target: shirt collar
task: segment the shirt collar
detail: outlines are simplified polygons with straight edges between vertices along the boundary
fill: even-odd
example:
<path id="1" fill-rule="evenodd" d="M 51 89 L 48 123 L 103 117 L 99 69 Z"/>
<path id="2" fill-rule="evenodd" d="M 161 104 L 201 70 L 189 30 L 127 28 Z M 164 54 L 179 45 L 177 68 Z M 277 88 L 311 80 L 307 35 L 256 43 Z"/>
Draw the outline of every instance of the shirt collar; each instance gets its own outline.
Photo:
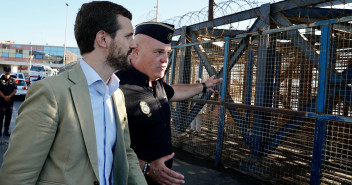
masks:
<path id="1" fill-rule="evenodd" d="M 92 85 L 95 82 L 100 80 L 102 81 L 101 77 L 99 76 L 97 72 L 82 59 L 80 62 L 81 67 L 84 74 L 87 80 L 88 86 Z"/>
<path id="2" fill-rule="evenodd" d="M 81 67 L 84 74 L 87 80 L 87 81 L 88 86 L 90 86 L 95 83 L 95 82 L 100 81 L 104 84 L 108 86 L 109 90 L 109 95 L 112 95 L 119 87 L 119 81 L 120 81 L 116 75 L 114 74 L 112 74 L 108 83 L 109 84 L 105 84 L 105 82 L 104 82 L 96 71 L 82 59 L 80 62 Z"/>
<path id="3" fill-rule="evenodd" d="M 119 88 L 119 81 L 120 81 L 118 77 L 113 73 L 111 76 L 109 81 L 107 85 L 108 85 L 110 93 L 109 91 L 110 96 L 111 95 Z"/>

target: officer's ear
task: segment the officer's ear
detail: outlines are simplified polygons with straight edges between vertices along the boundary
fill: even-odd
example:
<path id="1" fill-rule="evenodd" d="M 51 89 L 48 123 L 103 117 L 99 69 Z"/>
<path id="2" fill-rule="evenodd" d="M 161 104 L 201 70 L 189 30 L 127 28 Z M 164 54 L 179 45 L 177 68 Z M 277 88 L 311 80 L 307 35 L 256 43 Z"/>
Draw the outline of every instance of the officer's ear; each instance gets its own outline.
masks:
<path id="1" fill-rule="evenodd" d="M 136 56 L 134 57 L 138 56 L 139 50 L 139 48 L 137 44 L 136 46 L 132 51 L 132 56 Z"/>

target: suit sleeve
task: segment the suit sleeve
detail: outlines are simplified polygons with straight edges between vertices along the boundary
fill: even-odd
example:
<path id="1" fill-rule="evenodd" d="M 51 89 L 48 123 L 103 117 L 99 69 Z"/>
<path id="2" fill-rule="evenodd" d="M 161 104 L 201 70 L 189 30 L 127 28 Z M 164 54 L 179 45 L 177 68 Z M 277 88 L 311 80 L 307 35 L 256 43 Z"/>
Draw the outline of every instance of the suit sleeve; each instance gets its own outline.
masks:
<path id="1" fill-rule="evenodd" d="M 124 138 L 126 150 L 127 158 L 129 165 L 128 184 L 139 185 L 143 185 L 143 184 L 147 185 L 147 183 L 141 169 L 140 170 L 139 162 L 137 156 L 134 151 L 130 146 L 131 144 L 130 140 L 130 136 L 128 124 L 127 123 L 123 131 L 124 133 Z M 124 93 L 121 93 L 122 95 L 123 102 L 125 102 L 125 100 L 123 94 Z M 127 115 L 125 115 L 126 117 L 127 119 Z"/>
<path id="2" fill-rule="evenodd" d="M 2 166 L 0 170 L 0 184 L 9 185 L 36 184 L 37 181 L 43 166 L 45 162 L 55 137 L 58 123 L 57 112 L 57 105 L 53 91 L 50 87 L 50 84 L 41 82 L 37 82 L 32 85 L 28 92 L 26 99 L 22 104 L 18 112 L 18 117 L 16 120 L 16 125 L 11 135 L 10 141 L 7 152 L 5 153 Z"/>
<path id="3" fill-rule="evenodd" d="M 141 169 L 139 165 L 138 159 L 134 151 L 130 147 L 130 143 L 128 127 L 125 130 L 125 134 L 126 152 L 129 165 L 129 171 L 128 180 L 128 184 L 139 185 L 143 185 L 143 184 L 147 185 L 147 183 Z M 128 143 L 127 141 L 128 139 Z"/>

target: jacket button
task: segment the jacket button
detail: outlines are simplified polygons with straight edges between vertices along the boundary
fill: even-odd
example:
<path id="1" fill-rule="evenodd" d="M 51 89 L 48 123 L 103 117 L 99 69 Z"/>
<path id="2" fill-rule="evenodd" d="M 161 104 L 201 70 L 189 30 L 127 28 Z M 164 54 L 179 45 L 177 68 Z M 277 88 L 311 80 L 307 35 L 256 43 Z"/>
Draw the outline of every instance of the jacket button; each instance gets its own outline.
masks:
<path id="1" fill-rule="evenodd" d="M 98 181 L 94 181 L 94 185 L 99 185 L 99 182 Z"/>

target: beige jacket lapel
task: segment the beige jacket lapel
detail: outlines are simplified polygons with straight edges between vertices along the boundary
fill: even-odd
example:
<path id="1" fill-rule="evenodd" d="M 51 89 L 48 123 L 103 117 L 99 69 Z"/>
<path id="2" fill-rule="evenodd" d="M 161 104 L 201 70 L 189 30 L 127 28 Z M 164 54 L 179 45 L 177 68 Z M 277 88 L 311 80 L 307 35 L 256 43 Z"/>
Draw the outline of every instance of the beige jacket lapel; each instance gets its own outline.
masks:
<path id="1" fill-rule="evenodd" d="M 98 161 L 97 152 L 97 148 L 95 131 L 93 114 L 88 86 L 86 79 L 79 63 L 73 67 L 71 71 L 69 71 L 69 79 L 75 84 L 70 88 L 72 96 L 73 101 L 76 109 L 77 114 L 80 124 L 84 140 L 87 150 L 88 155 L 97 179 L 99 179 Z"/>

